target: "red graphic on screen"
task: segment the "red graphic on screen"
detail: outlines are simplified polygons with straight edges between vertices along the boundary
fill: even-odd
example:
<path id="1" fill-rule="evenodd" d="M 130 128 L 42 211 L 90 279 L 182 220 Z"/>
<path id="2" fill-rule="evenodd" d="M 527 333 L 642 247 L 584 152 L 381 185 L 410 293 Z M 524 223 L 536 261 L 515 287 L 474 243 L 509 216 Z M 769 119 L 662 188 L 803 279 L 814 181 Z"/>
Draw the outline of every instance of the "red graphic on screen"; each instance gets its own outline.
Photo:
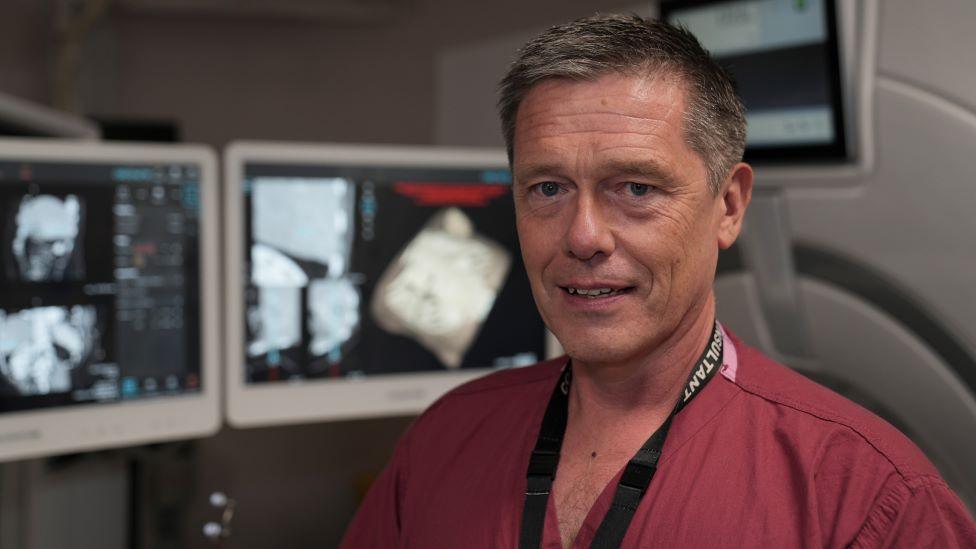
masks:
<path id="1" fill-rule="evenodd" d="M 414 203 L 419 206 L 445 206 L 484 207 L 494 199 L 509 193 L 509 186 L 499 184 L 459 183 L 425 182 L 396 182 L 393 187 L 395 192 L 413 199 Z"/>

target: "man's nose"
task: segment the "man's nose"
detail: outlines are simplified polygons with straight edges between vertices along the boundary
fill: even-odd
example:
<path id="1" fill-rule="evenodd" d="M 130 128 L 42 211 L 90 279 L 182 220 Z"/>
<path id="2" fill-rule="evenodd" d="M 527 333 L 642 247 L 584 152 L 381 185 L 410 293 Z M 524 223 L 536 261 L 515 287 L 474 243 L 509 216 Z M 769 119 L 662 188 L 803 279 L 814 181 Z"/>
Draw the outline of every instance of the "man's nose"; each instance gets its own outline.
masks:
<path id="1" fill-rule="evenodd" d="M 596 198 L 587 194 L 583 194 L 578 197 L 570 224 L 565 239 L 566 252 L 571 256 L 581 260 L 590 260 L 601 256 L 609 256 L 614 250 L 615 240 L 604 211 Z"/>

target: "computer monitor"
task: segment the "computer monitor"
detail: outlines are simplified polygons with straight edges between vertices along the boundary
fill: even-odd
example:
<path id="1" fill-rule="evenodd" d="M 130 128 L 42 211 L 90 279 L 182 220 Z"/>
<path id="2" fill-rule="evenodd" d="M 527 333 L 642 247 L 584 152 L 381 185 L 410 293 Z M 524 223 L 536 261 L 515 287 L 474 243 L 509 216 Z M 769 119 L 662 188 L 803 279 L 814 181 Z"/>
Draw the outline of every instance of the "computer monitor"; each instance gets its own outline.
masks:
<path id="1" fill-rule="evenodd" d="M 195 146 L 137 146 L 41 140 L 0 140 L 0 461 L 197 436 L 213 432 L 219 427 L 217 237 L 216 159 L 208 149 Z"/>
<path id="2" fill-rule="evenodd" d="M 414 147 L 234 143 L 226 150 L 227 356 L 227 417 L 234 426 L 253 426 L 304 421 L 418 413 L 451 387 L 496 369 L 519 367 L 545 358 L 545 330 L 534 305 L 518 247 L 507 162 L 503 151 Z"/>
<path id="3" fill-rule="evenodd" d="M 834 0 L 676 0 L 660 5 L 663 20 L 682 25 L 696 35 L 708 51 L 732 73 L 747 111 L 747 135 L 746 160 L 755 163 L 835 163 L 847 161 L 852 155 L 845 126 L 845 107 Z"/>

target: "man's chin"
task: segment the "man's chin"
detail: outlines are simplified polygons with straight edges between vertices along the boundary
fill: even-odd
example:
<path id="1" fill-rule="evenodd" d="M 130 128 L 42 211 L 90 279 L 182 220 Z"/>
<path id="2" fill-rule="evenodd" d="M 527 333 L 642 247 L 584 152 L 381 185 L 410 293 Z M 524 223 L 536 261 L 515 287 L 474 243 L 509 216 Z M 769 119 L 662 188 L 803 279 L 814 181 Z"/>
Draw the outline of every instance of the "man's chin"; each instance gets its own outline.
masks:
<path id="1" fill-rule="evenodd" d="M 589 364 L 605 364 L 609 365 L 630 363 L 650 354 L 659 343 L 659 326 L 648 323 L 632 330 L 620 329 L 619 325 L 602 329 L 572 329 L 561 332 L 554 332 L 566 354 L 576 363 Z"/>
<path id="2" fill-rule="evenodd" d="M 575 363 L 586 364 L 611 364 L 625 362 L 634 357 L 635 351 L 625 344 L 605 342 L 596 343 L 592 342 L 581 343 L 569 344 L 563 343 L 563 347 L 567 354 Z"/>

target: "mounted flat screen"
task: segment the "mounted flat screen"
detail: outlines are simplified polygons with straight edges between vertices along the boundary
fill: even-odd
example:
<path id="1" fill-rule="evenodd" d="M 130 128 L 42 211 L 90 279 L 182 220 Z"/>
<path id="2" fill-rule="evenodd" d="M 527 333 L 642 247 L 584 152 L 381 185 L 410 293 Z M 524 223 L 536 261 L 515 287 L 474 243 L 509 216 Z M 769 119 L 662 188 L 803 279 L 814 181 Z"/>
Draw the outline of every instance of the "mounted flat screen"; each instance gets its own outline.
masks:
<path id="1" fill-rule="evenodd" d="M 845 128 L 845 117 L 834 1 L 830 0 L 693 0 L 666 2 L 661 5 L 662 18 L 670 23 L 684 26 L 696 35 L 708 51 L 732 73 L 747 111 L 747 161 L 785 163 L 824 161 L 845 161 L 849 156 Z"/>
<path id="2" fill-rule="evenodd" d="M 238 426 L 419 412 L 449 388 L 495 369 L 518 367 L 543 359 L 546 334 L 532 299 L 518 247 L 507 162 L 502 151 L 427 148 L 237 143 L 227 150 L 228 356 L 228 418 Z"/>
<path id="3" fill-rule="evenodd" d="M 215 431 L 219 423 L 216 344 L 217 331 L 217 238 L 215 160 L 211 152 L 201 147 L 155 147 L 16 140 L 3 140 L 0 149 L 0 459 L 12 459 L 201 435 Z"/>

